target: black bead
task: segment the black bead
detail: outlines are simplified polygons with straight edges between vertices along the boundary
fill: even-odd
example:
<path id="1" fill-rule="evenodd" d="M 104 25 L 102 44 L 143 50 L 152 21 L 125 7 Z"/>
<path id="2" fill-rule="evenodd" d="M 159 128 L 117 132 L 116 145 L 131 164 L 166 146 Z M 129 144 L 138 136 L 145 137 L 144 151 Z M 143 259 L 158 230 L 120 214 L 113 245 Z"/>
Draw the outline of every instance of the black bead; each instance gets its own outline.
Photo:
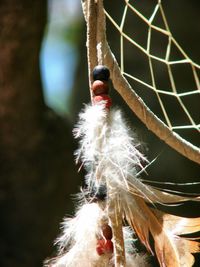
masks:
<path id="1" fill-rule="evenodd" d="M 106 199 L 107 195 L 107 190 L 106 185 L 102 184 L 101 185 L 97 186 L 99 187 L 93 186 L 89 193 L 88 197 L 93 199 L 93 201 L 97 201 L 100 200 L 102 201 Z"/>
<path id="2" fill-rule="evenodd" d="M 108 81 L 110 76 L 110 74 L 109 70 L 106 66 L 102 65 L 97 65 L 93 70 L 93 80 L 96 81 L 94 80 L 99 80 Z"/>
<path id="3" fill-rule="evenodd" d="M 96 191 L 94 195 L 97 199 L 98 200 L 105 200 L 107 196 L 107 189 L 105 185 L 100 185 L 97 189 L 96 187 Z"/>

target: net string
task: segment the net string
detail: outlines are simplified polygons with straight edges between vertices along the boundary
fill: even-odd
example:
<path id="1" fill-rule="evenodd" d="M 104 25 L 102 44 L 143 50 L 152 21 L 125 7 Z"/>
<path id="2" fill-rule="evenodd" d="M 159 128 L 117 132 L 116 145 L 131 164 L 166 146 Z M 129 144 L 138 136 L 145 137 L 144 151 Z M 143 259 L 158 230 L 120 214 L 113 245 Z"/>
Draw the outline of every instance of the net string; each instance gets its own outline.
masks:
<path id="1" fill-rule="evenodd" d="M 82 0 L 83 11 L 87 27 L 87 45 L 88 63 L 89 73 L 91 72 L 95 62 L 101 62 L 109 68 L 113 85 L 116 90 L 121 96 L 130 108 L 146 126 L 150 130 L 170 146 L 177 151 L 189 159 L 200 164 L 200 149 L 196 146 L 183 138 L 159 118 L 150 109 L 132 88 L 125 76 L 131 75 L 123 72 L 123 66 L 120 68 L 118 63 L 107 42 L 105 16 L 110 16 L 104 9 L 103 0 Z M 122 34 L 123 39 L 125 37 L 138 47 L 142 49 L 146 55 L 146 50 L 125 34 L 120 28 L 114 20 L 112 20 Z M 174 92 L 166 92 L 166 93 L 181 97 L 185 95 L 196 94 L 196 89 L 194 93 L 190 92 L 182 96 L 178 95 Z M 195 82 L 199 80 L 196 72 L 197 64 L 191 63 L 196 74 Z M 166 62 L 166 59 L 160 59 L 152 54 L 150 58 L 157 58 L 161 61 Z M 156 90 L 151 83 L 147 86 L 152 90 Z M 185 128 L 193 127 L 193 125 L 186 125 Z M 91 84 L 91 76 L 89 75 L 89 84 Z M 135 77 L 133 79 L 138 79 L 142 83 L 146 83 Z M 166 30 L 160 29 L 161 32 L 167 32 Z M 123 28 L 123 20 L 120 27 Z M 124 20 L 126 16 L 126 11 L 124 14 Z M 126 1 L 126 6 L 130 2 Z M 196 128 L 198 124 L 194 124 Z M 189 58 L 186 59 L 191 62 Z M 89 12 L 92 10 L 93 8 L 93 12 Z M 173 61 L 172 64 L 176 64 Z M 125 10 L 129 7 L 128 5 Z"/>
<path id="2" fill-rule="evenodd" d="M 165 119 L 166 123 L 170 130 L 180 129 L 189 129 L 193 128 L 200 132 L 200 124 L 196 124 L 190 113 L 182 101 L 182 97 L 185 97 L 189 95 L 200 94 L 200 85 L 199 80 L 196 69 L 200 69 L 200 66 L 192 61 L 176 41 L 170 31 L 165 14 L 160 1 L 156 5 L 149 19 L 142 15 L 134 6 L 129 3 L 129 0 L 125 0 L 125 5 L 120 25 L 118 25 L 108 12 L 104 11 L 107 17 L 118 31 L 120 35 L 120 52 L 121 60 L 120 64 L 121 72 L 124 76 L 128 77 L 152 90 L 156 95 Z M 128 73 L 124 71 L 124 39 L 125 39 L 145 54 L 148 58 L 149 66 L 151 77 L 151 84 L 149 84 Z M 146 48 L 142 46 L 135 41 L 127 35 L 124 31 L 124 26 L 128 9 L 145 22 L 148 26 L 147 43 Z M 171 66 L 177 64 L 190 64 L 197 89 L 192 91 L 182 93 L 178 93 L 177 90 L 172 71 Z M 163 102 L 161 99 L 160 94 L 173 96 L 177 99 L 182 109 L 185 113 L 187 117 L 190 124 L 186 125 L 179 125 L 174 126 L 170 120 L 166 110 Z M 152 63 L 152 59 L 156 60 L 163 63 L 167 65 L 168 74 L 172 90 L 171 92 L 157 89 L 156 82 L 153 66 Z M 151 53 L 151 43 L 152 29 L 153 29 L 167 36 L 168 38 L 168 43 L 165 58 L 158 57 L 152 54 Z M 181 60 L 170 61 L 170 56 L 172 44 L 174 44 L 183 56 L 185 58 Z M 165 29 L 157 26 L 153 25 L 153 21 L 158 13 L 160 11 L 164 23 Z"/>

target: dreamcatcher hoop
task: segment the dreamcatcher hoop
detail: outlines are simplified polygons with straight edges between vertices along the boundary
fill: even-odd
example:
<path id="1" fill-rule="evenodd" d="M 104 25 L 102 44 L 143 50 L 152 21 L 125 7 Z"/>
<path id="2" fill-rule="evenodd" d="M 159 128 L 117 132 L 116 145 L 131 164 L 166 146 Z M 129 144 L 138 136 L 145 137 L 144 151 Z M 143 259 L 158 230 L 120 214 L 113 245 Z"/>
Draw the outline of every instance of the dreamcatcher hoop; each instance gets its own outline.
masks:
<path id="1" fill-rule="evenodd" d="M 93 68 L 98 64 L 105 64 L 110 70 L 112 82 L 114 87 L 117 91 L 122 97 L 131 109 L 137 116 L 146 126 L 150 130 L 171 147 L 189 159 L 197 163 L 200 163 L 200 150 L 199 148 L 183 138 L 177 133 L 170 129 L 162 120 L 157 117 L 137 94 L 126 79 L 121 72 L 119 65 L 108 44 L 106 36 L 106 24 L 104 8 L 102 0 L 95 1 L 93 0 L 82 0 L 83 11 L 85 18 L 87 26 L 87 39 L 89 79 L 91 89 L 91 83 L 92 79 L 91 74 Z M 158 5 L 161 5 L 161 1 L 158 1 Z M 124 2 L 128 4 L 128 0 Z"/>
<path id="2" fill-rule="evenodd" d="M 139 178 L 140 173 L 144 171 L 143 163 L 148 162 L 144 155 L 137 149 L 138 144 L 133 132 L 129 130 L 119 108 L 110 109 L 112 101 L 109 95 L 109 68 L 114 86 L 129 106 L 144 123 L 149 128 L 161 139 L 181 153 L 196 162 L 200 162 L 199 152 L 198 148 L 189 143 L 174 132 L 155 115 L 136 94 L 122 74 L 117 62 L 108 45 L 106 38 L 105 14 L 102 0 L 82 0 L 83 10 L 87 25 L 87 41 L 90 91 L 91 95 L 91 104 L 85 106 L 84 110 L 79 113 L 79 120 L 74 129 L 74 136 L 79 139 L 79 149 L 75 152 L 76 160 L 86 169 L 85 182 L 85 187 L 79 195 L 79 206 L 74 218 L 66 218 L 63 224 L 63 232 L 56 242 L 58 246 L 58 256 L 47 261 L 45 266 L 54 267 L 70 266 L 74 267 L 103 266 L 129 267 L 138 266 L 149 266 L 148 260 L 135 250 L 133 235 L 135 234 L 140 242 L 146 247 L 148 253 L 156 256 L 160 266 L 192 266 L 195 261 L 193 253 L 200 253 L 199 241 L 194 237 L 188 238 L 188 234 L 198 233 L 200 229 L 200 218 L 189 218 L 172 215 L 155 208 L 155 204 L 170 206 L 179 205 L 187 201 L 200 202 L 199 195 L 191 196 L 184 192 L 162 189 L 147 184 Z M 150 233 L 154 244 L 153 249 L 149 239 Z"/>

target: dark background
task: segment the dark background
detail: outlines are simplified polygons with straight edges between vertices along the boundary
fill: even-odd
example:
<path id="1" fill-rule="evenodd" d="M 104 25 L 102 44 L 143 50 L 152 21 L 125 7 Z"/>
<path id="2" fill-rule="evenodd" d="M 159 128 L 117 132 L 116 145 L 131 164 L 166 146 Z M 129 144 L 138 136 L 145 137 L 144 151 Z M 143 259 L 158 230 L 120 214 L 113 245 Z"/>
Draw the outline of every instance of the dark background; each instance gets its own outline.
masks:
<path id="1" fill-rule="evenodd" d="M 45 104 L 42 90 L 39 66 L 39 56 L 47 18 L 47 1 L 13 0 L 0 0 L 0 7 L 0 213 L 0 266 L 7 267 L 32 267 L 41 266 L 44 259 L 53 254 L 53 242 L 59 231 L 59 225 L 64 215 L 73 213 L 71 194 L 76 193 L 82 182 L 82 174 L 78 176 L 73 157 L 73 152 L 76 146 L 72 137 L 72 126 L 83 103 L 87 103 L 89 101 L 85 39 L 85 25 L 84 20 L 78 33 L 79 63 L 77 67 L 73 89 L 70 99 L 70 119 L 58 115 Z M 111 94 L 116 104 L 122 107 L 132 127 L 137 129 L 138 137 L 144 144 L 144 150 L 150 160 L 158 156 L 156 162 L 149 168 L 147 179 L 178 182 L 191 181 L 199 181 L 199 166 L 183 157 L 167 146 L 150 132 L 142 124 L 128 108 L 113 89 Z M 169 20 L 171 30 L 181 45 L 196 62 L 200 61 L 199 46 L 199 36 L 200 32 L 199 15 L 200 2 L 196 0 L 189 1 L 183 0 L 162 1 Z M 199 206 L 190 204 L 191 203 L 170 212 L 191 216 L 199 216 Z M 127 63 L 127 72 L 134 67 L 139 74 L 144 70 L 143 74 L 145 77 L 145 67 L 137 55 L 132 55 Z M 108 23 L 108 40 L 118 59 L 117 35 Z M 121 15 L 120 5 L 116 7 L 116 1 L 105 1 L 106 9 L 115 13 L 116 18 Z M 199 186 L 183 188 L 188 191 L 199 193 Z M 154 1 L 145 0 L 141 3 L 146 10 Z M 193 134 L 186 137 L 196 142 L 200 140 Z M 155 41 L 155 50 L 159 48 L 159 36 Z M 187 82 L 187 77 L 180 72 L 181 80 Z M 172 107 L 175 116 L 176 106 Z M 128 23 L 127 32 L 132 25 Z M 198 261 L 195 266 L 199 266 Z"/>

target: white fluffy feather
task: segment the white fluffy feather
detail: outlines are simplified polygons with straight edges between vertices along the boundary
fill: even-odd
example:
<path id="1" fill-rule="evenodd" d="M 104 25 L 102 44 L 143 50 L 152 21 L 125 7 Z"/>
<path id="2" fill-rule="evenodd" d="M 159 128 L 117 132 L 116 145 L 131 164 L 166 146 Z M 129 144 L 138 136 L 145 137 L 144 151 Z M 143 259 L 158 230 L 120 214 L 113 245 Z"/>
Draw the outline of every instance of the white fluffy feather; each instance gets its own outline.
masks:
<path id="1" fill-rule="evenodd" d="M 47 264 L 47 266 L 58 267 L 96 267 L 94 266 L 104 267 L 108 266 L 109 261 L 109 257 L 101 257 L 101 261 L 99 261 L 100 258 L 96 251 L 97 235 L 100 231 L 100 224 L 101 220 L 105 218 L 105 214 L 98 204 L 94 203 L 87 203 L 82 206 L 77 212 L 75 217 L 71 219 L 67 218 L 63 224 L 63 233 L 57 241 L 59 248 L 60 255 L 54 260 Z"/>
<path id="2" fill-rule="evenodd" d="M 150 267 L 150 264 L 149 266 L 147 255 L 143 253 L 138 253 L 134 245 L 134 241 L 137 239 L 133 239 L 133 230 L 129 227 L 123 227 L 123 232 L 125 243 L 126 261 L 126 267 Z"/>
<path id="3" fill-rule="evenodd" d="M 95 184 L 97 188 L 99 184 L 103 183 L 108 185 L 109 184 L 118 191 L 121 190 L 121 193 L 126 193 L 126 191 L 132 191 L 135 195 L 139 195 L 147 200 L 151 202 L 151 198 L 155 199 L 155 195 L 151 189 L 151 187 L 144 184 L 137 177 L 138 170 L 143 168 L 141 162 L 147 162 L 145 156 L 137 149 L 139 145 L 134 133 L 126 124 L 123 118 L 120 110 L 116 109 L 106 112 L 105 107 L 105 103 L 101 103 L 93 106 L 86 106 L 83 112 L 79 114 L 80 118 L 79 121 L 74 131 L 76 138 L 80 138 L 80 145 L 79 149 L 76 153 L 77 159 L 81 159 L 88 172 L 86 179 L 88 186 L 91 187 Z"/>
<path id="4" fill-rule="evenodd" d="M 150 267 L 145 255 L 138 254 L 134 248 L 132 231 L 124 227 L 122 235 L 122 222 L 124 217 L 141 241 L 151 253 L 152 251 L 149 241 L 149 233 L 152 233 L 155 243 L 155 250 L 159 261 L 162 266 L 175 261 L 179 265 L 179 245 L 175 241 L 171 240 L 167 226 L 171 227 L 170 222 L 174 220 L 178 222 L 182 219 L 168 215 L 166 226 L 163 215 L 161 216 L 147 206 L 145 202 L 158 203 L 173 203 L 191 200 L 199 200 L 199 198 L 183 197 L 163 192 L 148 185 L 143 184 L 138 177 L 138 169 L 143 170 L 142 164 L 140 164 L 148 161 L 138 149 L 138 143 L 133 132 L 127 126 L 120 111 L 116 109 L 109 112 L 105 107 L 105 102 L 100 103 L 92 106 L 86 106 L 84 111 L 80 115 L 80 119 L 74 131 L 75 137 L 80 139 L 80 145 L 79 149 L 76 153 L 77 161 L 81 160 L 87 171 L 86 182 L 89 194 L 93 195 L 94 188 L 99 194 L 98 187 L 102 185 L 107 187 L 107 198 L 102 209 L 101 203 L 84 203 L 78 210 L 74 218 L 65 220 L 63 226 L 63 233 L 57 241 L 59 248 L 59 253 L 58 257 L 46 263 L 46 266 L 57 267 L 113 267 L 117 258 L 123 258 L 122 265 L 128 267 Z M 113 239 L 115 256 L 109 249 L 107 254 L 99 255 L 96 250 L 98 239 L 104 238 L 101 229 L 103 221 L 110 224 L 113 232 Z M 189 267 L 193 261 L 193 257 L 190 253 L 199 252 L 199 247 L 198 242 L 186 240 L 184 244 L 188 245 L 187 251 L 182 252 L 182 245 L 180 255 Z M 198 230 L 194 221 L 187 233 L 192 233 Z M 168 249 L 170 253 L 165 255 L 162 249 Z M 186 233 L 185 227 L 179 233 Z M 198 225 L 200 219 L 196 218 Z M 98 199 L 94 197 L 93 201 Z M 159 235 L 156 234 L 159 229 Z M 124 260 L 126 257 L 126 266 Z"/>
<path id="5" fill-rule="evenodd" d="M 75 218 L 68 218 L 64 220 L 63 227 L 63 231 L 62 235 L 58 238 L 56 243 L 59 245 L 59 253 L 58 257 L 50 261 L 47 261 L 45 266 L 58 267 L 113 267 L 114 260 L 112 255 L 103 255 L 99 256 L 96 251 L 97 240 L 97 236 L 101 235 L 101 229 L 100 227 L 102 222 L 107 222 L 108 220 L 106 212 L 101 209 L 97 203 L 88 203 L 81 206 L 77 212 Z M 125 245 L 126 249 L 127 267 L 147 267 L 149 266 L 144 255 L 136 253 L 134 246 L 133 231 L 128 227 L 124 227 L 124 236 L 126 241 Z"/>
<path id="6" fill-rule="evenodd" d="M 125 123 L 119 110 L 114 110 L 108 113 L 105 108 L 105 102 L 92 106 L 86 106 L 84 111 L 79 115 L 80 119 L 74 131 L 76 138 L 80 138 L 80 148 L 76 153 L 77 161 L 81 160 L 88 172 L 86 179 L 89 191 L 94 185 L 97 189 L 101 184 L 112 185 L 118 193 L 118 196 L 125 193 L 129 188 L 129 182 L 137 185 L 138 181 L 136 177 L 137 171 L 137 167 L 142 167 L 140 161 L 146 161 L 145 157 L 137 150 L 138 144 L 133 134 L 131 135 L 129 129 Z M 80 207 L 73 219 L 65 219 L 63 226 L 63 233 L 57 241 L 59 248 L 59 256 L 47 264 L 47 266 L 58 267 L 113 267 L 114 259 L 108 255 L 103 255 L 99 256 L 96 251 L 97 237 L 100 232 L 100 225 L 103 220 L 108 220 L 107 210 L 103 211 L 97 203 L 86 203 Z M 124 233 L 126 244 L 126 253 L 127 267 L 131 267 L 148 266 L 145 257 L 140 255 L 139 257 L 134 249 L 132 233 L 125 228 Z"/>

